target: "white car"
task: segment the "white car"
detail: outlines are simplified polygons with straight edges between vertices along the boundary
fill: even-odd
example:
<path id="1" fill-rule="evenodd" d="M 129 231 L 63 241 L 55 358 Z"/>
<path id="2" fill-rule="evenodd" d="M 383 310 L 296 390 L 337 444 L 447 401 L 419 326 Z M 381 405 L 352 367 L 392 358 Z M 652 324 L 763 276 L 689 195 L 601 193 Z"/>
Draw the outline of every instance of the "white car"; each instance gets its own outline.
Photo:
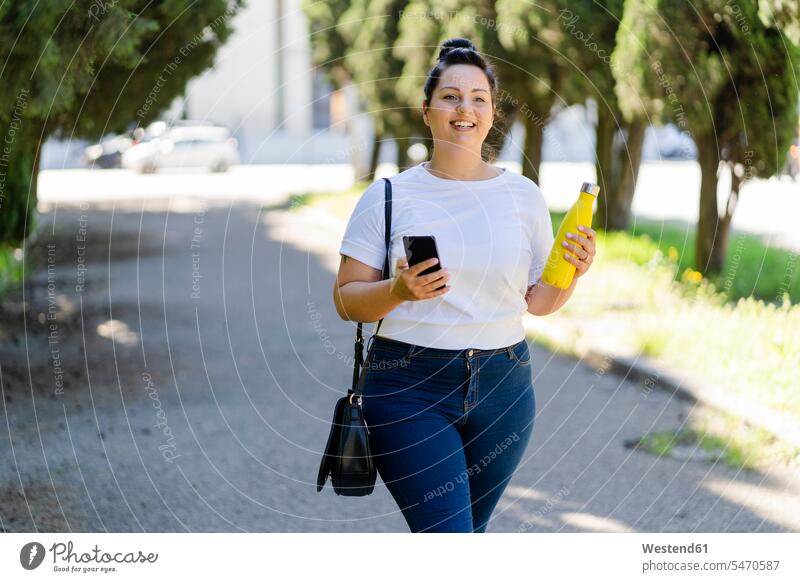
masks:
<path id="1" fill-rule="evenodd" d="M 122 154 L 122 167 L 149 174 L 160 168 L 175 168 L 206 167 L 215 172 L 225 172 L 231 166 L 239 163 L 237 139 L 231 137 L 228 129 L 222 126 L 206 125 L 176 125 L 166 130 L 158 136 L 129 148 Z"/>

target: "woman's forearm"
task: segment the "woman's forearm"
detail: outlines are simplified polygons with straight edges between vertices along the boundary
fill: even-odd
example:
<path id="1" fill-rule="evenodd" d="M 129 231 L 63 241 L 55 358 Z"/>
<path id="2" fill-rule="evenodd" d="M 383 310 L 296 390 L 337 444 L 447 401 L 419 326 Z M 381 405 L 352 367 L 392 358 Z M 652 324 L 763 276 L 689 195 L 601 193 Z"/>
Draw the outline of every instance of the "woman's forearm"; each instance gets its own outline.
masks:
<path id="1" fill-rule="evenodd" d="M 550 314 L 561 308 L 571 296 L 576 285 L 577 277 L 573 277 L 571 284 L 567 289 L 561 289 L 543 282 L 541 280 L 529 287 L 526 295 L 526 299 L 528 306 L 527 311 L 532 314 L 540 316 Z"/>
<path id="2" fill-rule="evenodd" d="M 375 322 L 387 315 L 405 301 L 390 292 L 393 279 L 372 282 L 360 281 L 352 281 L 341 286 L 334 286 L 334 303 L 338 314 L 344 320 L 364 322 Z M 578 278 L 574 277 L 568 289 L 561 289 L 540 281 L 529 287 L 526 294 L 527 310 L 530 314 L 542 316 L 553 313 L 562 307 L 572 295 Z"/>
<path id="3" fill-rule="evenodd" d="M 363 322 L 374 322 L 384 317 L 405 300 L 390 293 L 393 278 L 374 282 L 358 281 L 352 281 L 341 286 L 334 285 L 334 302 L 339 315 L 343 320 Z"/>

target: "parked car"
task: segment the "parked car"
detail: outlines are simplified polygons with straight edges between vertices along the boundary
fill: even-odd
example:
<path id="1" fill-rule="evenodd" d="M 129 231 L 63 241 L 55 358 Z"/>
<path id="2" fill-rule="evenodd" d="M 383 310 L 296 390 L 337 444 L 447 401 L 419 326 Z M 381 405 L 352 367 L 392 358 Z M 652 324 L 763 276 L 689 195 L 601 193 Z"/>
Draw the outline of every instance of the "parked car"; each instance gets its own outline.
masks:
<path id="1" fill-rule="evenodd" d="M 174 168 L 205 167 L 215 172 L 225 172 L 231 166 L 239 163 L 237 139 L 231 137 L 228 129 L 221 126 L 183 122 L 178 122 L 165 129 L 155 137 L 131 147 L 122 154 L 122 167 L 149 174 L 160 168 Z"/>
<path id="2" fill-rule="evenodd" d="M 109 137 L 96 144 L 86 147 L 84 151 L 84 163 L 88 166 L 94 168 L 121 168 L 122 153 L 131 147 L 136 142 L 131 134 L 122 134 Z"/>
<path id="3" fill-rule="evenodd" d="M 150 140 L 161 135 L 168 127 L 165 121 L 155 121 L 145 128 L 137 127 L 122 134 L 105 136 L 99 143 L 85 147 L 83 160 L 86 165 L 92 168 L 101 168 L 105 169 L 122 167 L 122 154 L 131 147 L 141 142 Z"/>

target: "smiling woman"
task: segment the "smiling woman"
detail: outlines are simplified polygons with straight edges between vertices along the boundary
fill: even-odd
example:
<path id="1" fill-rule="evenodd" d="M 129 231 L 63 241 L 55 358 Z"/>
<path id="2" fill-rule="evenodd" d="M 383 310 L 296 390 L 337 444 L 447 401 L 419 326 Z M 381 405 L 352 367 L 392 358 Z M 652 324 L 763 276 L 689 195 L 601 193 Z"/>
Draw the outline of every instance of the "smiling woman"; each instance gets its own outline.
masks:
<path id="1" fill-rule="evenodd" d="M 479 180 L 498 175 L 499 171 L 483 160 L 483 145 L 494 123 L 497 81 L 492 67 L 475 49 L 474 45 L 466 39 L 453 39 L 440 50 L 439 60 L 429 74 L 424 87 L 423 120 L 431 130 L 434 151 L 431 162 L 425 166 L 430 172 L 446 179 Z"/>
<path id="2" fill-rule="evenodd" d="M 431 160 L 403 171 L 385 184 L 382 179 L 369 186 L 358 202 L 349 221 L 340 247 L 341 261 L 333 293 L 337 311 L 343 319 L 361 322 L 383 321 L 378 334 L 373 334 L 359 382 L 374 465 L 413 532 L 484 532 L 495 507 L 523 455 L 532 432 L 535 409 L 531 357 L 521 319 L 526 312 L 542 316 L 559 308 L 572 293 L 539 281 L 554 238 L 545 198 L 536 184 L 528 178 L 488 163 L 483 157 L 485 141 L 495 122 L 497 81 L 491 66 L 468 39 L 446 40 L 424 86 L 422 114 L 434 144 Z M 438 257 L 409 266 L 402 238 L 417 235 L 434 237 Z M 442 266 L 438 271 L 422 274 L 436 259 Z"/>

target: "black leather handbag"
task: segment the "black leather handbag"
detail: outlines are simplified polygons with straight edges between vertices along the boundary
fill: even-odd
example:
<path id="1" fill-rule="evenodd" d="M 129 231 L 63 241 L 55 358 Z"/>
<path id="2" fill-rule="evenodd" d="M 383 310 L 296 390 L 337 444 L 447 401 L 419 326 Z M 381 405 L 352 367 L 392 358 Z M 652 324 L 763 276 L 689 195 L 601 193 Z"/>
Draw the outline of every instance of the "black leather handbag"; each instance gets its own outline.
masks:
<path id="1" fill-rule="evenodd" d="M 377 474 L 370 450 L 369 431 L 363 415 L 361 396 L 366 376 L 363 355 L 363 346 L 362 323 L 358 322 L 355 343 L 355 355 L 352 385 L 347 394 L 339 399 L 336 404 L 329 436 L 319 469 L 317 480 L 317 491 L 321 492 L 329 474 L 335 494 L 347 496 L 362 496 L 372 494 Z M 386 251 L 382 275 L 384 279 L 388 279 L 390 274 L 389 257 L 391 222 L 392 189 L 390 180 L 385 177 L 385 239 Z M 380 319 L 372 336 L 367 355 L 367 362 L 371 361 L 372 341 L 377 334 L 383 319 Z"/>

